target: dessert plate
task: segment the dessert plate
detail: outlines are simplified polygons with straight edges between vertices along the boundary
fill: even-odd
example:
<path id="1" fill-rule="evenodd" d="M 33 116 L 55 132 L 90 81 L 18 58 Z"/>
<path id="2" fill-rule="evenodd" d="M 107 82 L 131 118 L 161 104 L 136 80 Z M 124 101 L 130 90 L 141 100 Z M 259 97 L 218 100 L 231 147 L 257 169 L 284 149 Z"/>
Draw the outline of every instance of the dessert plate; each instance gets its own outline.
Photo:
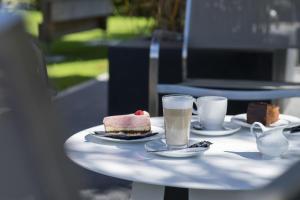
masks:
<path id="1" fill-rule="evenodd" d="M 199 126 L 198 124 L 200 123 L 197 121 L 193 121 L 195 122 L 191 122 L 191 133 L 198 134 L 196 135 L 213 136 L 223 136 L 232 134 L 240 130 L 241 128 L 241 126 L 237 124 L 233 123 L 229 121 L 224 121 L 223 126 L 220 130 L 207 130 L 203 128 L 202 130 L 201 125 Z M 199 128 L 195 128 L 198 127 L 199 127 Z"/>
<path id="2" fill-rule="evenodd" d="M 160 156 L 176 158 L 184 158 L 189 157 L 202 155 L 205 151 L 209 149 L 209 147 L 198 147 L 192 148 L 176 149 L 172 150 L 168 149 L 165 139 L 158 139 L 146 143 L 145 146 L 144 145 L 146 151 Z M 199 143 L 199 141 L 194 139 L 190 139 L 189 142 L 189 146 L 193 145 L 191 144 Z"/>
<path id="3" fill-rule="evenodd" d="M 274 123 L 269 126 L 265 126 L 268 127 L 275 127 L 287 125 L 294 123 L 298 123 L 300 122 L 300 118 L 288 115 L 281 114 L 279 115 L 279 119 L 278 121 Z M 251 124 L 247 123 L 247 118 L 246 113 L 242 114 L 239 114 L 232 117 L 231 120 L 234 123 L 243 127 L 251 128 Z"/>
<path id="4" fill-rule="evenodd" d="M 114 138 L 114 139 L 131 140 L 140 139 L 153 136 L 157 134 L 159 133 L 157 132 L 152 132 L 152 131 L 145 133 L 140 133 L 128 134 L 120 132 L 121 133 L 107 133 L 103 131 L 95 131 L 94 133 L 100 136 L 105 137 Z"/>
<path id="5" fill-rule="evenodd" d="M 88 141 L 98 142 L 105 141 L 109 141 L 123 143 L 133 143 L 150 141 L 155 139 L 159 139 L 163 137 L 164 135 L 164 129 L 156 126 L 151 126 L 151 133 L 146 133 L 146 135 L 143 135 L 125 136 L 125 134 L 121 134 L 120 137 L 113 135 L 108 137 L 107 134 L 94 134 L 98 132 L 100 133 L 104 133 L 105 130 L 104 125 L 101 125 L 96 127 L 95 128 L 90 130 L 90 134 L 86 135 L 85 138 Z"/>

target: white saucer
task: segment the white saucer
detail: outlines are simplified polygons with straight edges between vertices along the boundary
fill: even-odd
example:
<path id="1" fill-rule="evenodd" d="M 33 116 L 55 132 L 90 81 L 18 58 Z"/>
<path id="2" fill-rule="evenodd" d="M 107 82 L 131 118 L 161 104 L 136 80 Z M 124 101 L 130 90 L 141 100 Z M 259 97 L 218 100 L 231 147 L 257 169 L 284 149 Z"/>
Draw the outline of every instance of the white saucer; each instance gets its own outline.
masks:
<path id="1" fill-rule="evenodd" d="M 99 135 L 93 133 L 96 131 L 105 131 L 104 125 L 101 125 L 88 130 L 92 133 L 87 135 L 86 134 L 85 139 L 88 141 L 98 143 L 102 141 L 107 141 L 121 143 L 134 143 L 145 142 L 153 140 L 162 138 L 164 135 L 164 129 L 156 126 L 151 126 L 152 133 L 153 132 L 158 132 L 158 134 L 151 136 L 137 139 L 127 140 L 114 138 L 106 137 Z"/>
<path id="2" fill-rule="evenodd" d="M 231 122 L 225 121 L 224 121 L 222 129 L 218 130 L 209 130 L 203 129 L 199 130 L 194 128 L 193 125 L 193 123 L 200 123 L 197 121 L 193 121 L 191 124 L 191 133 L 198 134 L 196 135 L 213 136 L 223 136 L 232 134 L 240 130 L 241 128 L 241 126 Z"/>
<path id="3" fill-rule="evenodd" d="M 292 116 L 288 115 L 281 114 L 279 115 L 279 119 L 278 121 L 274 123 L 269 126 L 265 126 L 268 127 L 276 127 L 280 126 L 287 125 L 294 123 L 299 123 L 300 121 L 300 119 L 297 117 Z M 244 127 L 250 128 L 252 124 L 247 123 L 247 118 L 246 113 L 242 114 L 239 114 L 232 117 L 231 121 L 236 124 L 241 126 Z"/>
<path id="4" fill-rule="evenodd" d="M 204 147 L 188 148 L 176 150 L 164 150 L 167 149 L 167 145 L 165 139 L 156 139 L 158 140 L 153 140 L 149 142 L 146 143 L 144 147 L 145 147 L 146 151 L 147 151 L 160 156 L 176 158 L 184 158 L 189 157 L 202 155 L 205 151 L 209 149 L 209 147 Z M 199 141 L 194 139 L 190 139 L 189 141 L 189 145 L 191 145 L 199 142 Z"/>

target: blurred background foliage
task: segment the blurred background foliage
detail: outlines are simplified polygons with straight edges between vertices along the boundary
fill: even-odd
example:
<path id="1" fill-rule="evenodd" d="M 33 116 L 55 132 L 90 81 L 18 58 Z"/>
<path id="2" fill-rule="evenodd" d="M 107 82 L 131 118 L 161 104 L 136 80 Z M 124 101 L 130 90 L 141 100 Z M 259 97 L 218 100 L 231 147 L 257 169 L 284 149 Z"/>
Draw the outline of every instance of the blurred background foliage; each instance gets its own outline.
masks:
<path id="1" fill-rule="evenodd" d="M 182 31 L 184 20 L 184 16 L 185 0 L 112 0 L 115 7 L 114 15 L 129 16 L 145 17 L 150 18 L 155 18 L 155 25 L 151 28 L 157 28 L 174 31 Z M 22 4 L 31 5 L 38 9 L 40 4 L 41 0 L 3 0 L 1 1 L 11 2 L 11 4 L 17 4 L 15 3 Z"/>
<path id="2" fill-rule="evenodd" d="M 185 0 L 113 0 L 116 9 L 115 14 L 129 16 L 135 16 L 150 17 L 155 19 L 155 25 L 151 28 L 157 29 L 161 29 L 180 32 L 183 30 L 184 16 Z"/>
<path id="3" fill-rule="evenodd" d="M 113 15 L 108 17 L 107 26 L 107 30 L 95 29 L 66 35 L 56 39 L 48 44 L 42 44 L 43 50 L 46 58 L 49 77 L 55 87 L 59 90 L 63 90 L 69 87 L 104 74 L 108 72 L 109 65 L 107 57 L 107 44 L 114 43 L 134 38 L 149 38 L 154 29 L 161 29 L 181 32 L 183 28 L 184 11 L 185 5 L 185 0 L 112 0 L 115 8 Z M 0 0 L 7 8 L 12 9 L 20 10 L 25 20 L 27 31 L 36 38 L 38 37 L 38 24 L 42 22 L 42 14 L 39 8 L 40 0 Z"/>

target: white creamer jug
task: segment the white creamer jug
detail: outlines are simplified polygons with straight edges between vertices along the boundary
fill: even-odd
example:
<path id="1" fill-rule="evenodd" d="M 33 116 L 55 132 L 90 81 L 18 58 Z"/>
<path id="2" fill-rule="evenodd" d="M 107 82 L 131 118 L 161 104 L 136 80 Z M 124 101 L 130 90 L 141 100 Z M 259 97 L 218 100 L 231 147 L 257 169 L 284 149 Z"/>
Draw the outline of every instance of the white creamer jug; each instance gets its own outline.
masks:
<path id="1" fill-rule="evenodd" d="M 286 126 L 281 126 L 269 128 L 265 127 L 264 125 L 259 122 L 256 122 L 252 124 L 251 129 L 251 133 L 255 136 L 256 140 L 257 148 L 266 158 L 273 158 L 281 156 L 283 154 L 288 151 L 289 143 L 286 137 L 283 132 L 284 128 L 288 127 Z"/>

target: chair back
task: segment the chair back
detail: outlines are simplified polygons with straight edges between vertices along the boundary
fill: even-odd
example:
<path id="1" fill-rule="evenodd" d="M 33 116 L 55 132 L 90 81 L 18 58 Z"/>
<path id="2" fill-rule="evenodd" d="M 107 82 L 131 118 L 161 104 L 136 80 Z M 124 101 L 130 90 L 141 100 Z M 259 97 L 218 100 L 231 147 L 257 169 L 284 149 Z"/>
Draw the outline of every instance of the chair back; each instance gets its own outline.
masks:
<path id="1" fill-rule="evenodd" d="M 251 1 L 251 0 L 240 1 L 208 0 L 187 0 L 186 5 L 186 11 L 182 53 L 182 83 L 174 84 L 158 84 L 159 56 L 153 57 L 151 52 L 159 52 L 159 42 L 154 38 L 158 35 L 153 34 L 150 51 L 149 86 L 149 112 L 155 116 L 159 113 L 153 111 L 158 109 L 158 99 L 157 92 L 166 94 L 173 93 L 188 94 L 196 96 L 213 95 L 224 96 L 232 100 L 269 100 L 296 97 L 300 96 L 300 88 L 298 83 L 287 82 L 285 75 L 286 73 L 285 68 L 293 66 L 297 60 L 297 55 L 284 51 L 289 48 L 298 48 L 300 45 L 298 38 L 300 15 L 298 11 L 300 7 L 300 1 L 288 0 L 284 1 L 272 0 Z M 273 55 L 272 72 L 272 81 L 224 80 L 218 79 L 188 79 L 188 69 L 187 65 L 188 51 L 190 48 L 239 50 L 252 51 L 272 51 L 279 50 Z"/>
<path id="2" fill-rule="evenodd" d="M 299 23 L 300 19 L 300 1 L 290 0 L 281 1 L 275 0 L 270 0 L 250 1 L 252 0 L 238 1 L 208 0 L 187 0 L 185 28 L 185 42 L 189 48 L 207 48 L 230 49 L 254 49 L 259 50 L 297 48 L 300 46 L 299 33 L 300 27 Z"/>
<path id="3" fill-rule="evenodd" d="M 58 115 L 52 108 L 50 96 L 47 91 L 47 84 L 36 70 L 35 66 L 39 66 L 39 61 L 24 29 L 21 19 L 17 16 L 10 14 L 1 13 L 0 17 L 0 124 L 1 136 L 0 145 L 0 149 L 2 161 L 0 167 L 0 199 L 37 199 L 76 200 L 78 191 L 77 183 L 80 182 L 64 153 L 64 142 L 62 137 L 65 130 L 64 130 Z"/>

